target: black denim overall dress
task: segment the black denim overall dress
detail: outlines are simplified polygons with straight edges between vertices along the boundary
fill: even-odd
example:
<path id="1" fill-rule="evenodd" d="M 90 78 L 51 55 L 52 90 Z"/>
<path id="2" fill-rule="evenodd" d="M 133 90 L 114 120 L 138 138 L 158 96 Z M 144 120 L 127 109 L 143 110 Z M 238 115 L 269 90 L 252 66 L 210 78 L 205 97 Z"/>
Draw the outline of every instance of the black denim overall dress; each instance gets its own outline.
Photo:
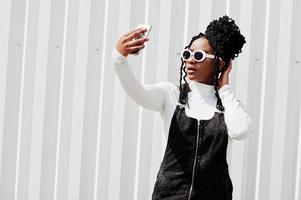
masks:
<path id="1" fill-rule="evenodd" d="M 228 137 L 227 128 L 224 119 L 224 115 L 223 111 L 219 112 L 215 112 L 213 118 L 206 120 L 200 120 L 187 116 L 185 110 L 185 106 L 178 103 L 172 118 L 166 147 L 164 155 L 157 177 L 152 195 L 152 200 L 232 200 L 233 185 L 229 175 L 226 157 L 227 151 Z"/>

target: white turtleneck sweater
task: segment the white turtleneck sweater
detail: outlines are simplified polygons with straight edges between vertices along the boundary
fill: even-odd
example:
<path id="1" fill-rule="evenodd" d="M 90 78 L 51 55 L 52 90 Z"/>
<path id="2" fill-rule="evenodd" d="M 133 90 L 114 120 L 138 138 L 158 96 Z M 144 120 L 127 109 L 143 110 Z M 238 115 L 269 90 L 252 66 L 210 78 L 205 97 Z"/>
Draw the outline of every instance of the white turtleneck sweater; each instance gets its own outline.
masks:
<path id="1" fill-rule="evenodd" d="M 164 122 L 164 132 L 166 137 L 168 136 L 171 120 L 178 102 L 179 90 L 177 86 L 171 82 L 165 81 L 152 84 L 146 84 L 142 83 L 138 80 L 128 62 L 127 57 L 125 57 L 114 48 L 112 52 L 112 58 L 115 68 L 116 73 L 118 77 L 122 87 L 128 96 L 134 100 L 138 104 L 146 109 L 159 112 Z M 229 138 L 240 140 L 245 139 L 252 131 L 252 121 L 241 102 L 238 101 L 235 97 L 232 89 L 230 85 L 226 84 L 218 90 L 223 105 L 225 109 L 224 113 L 224 117 L 228 132 Z M 217 99 L 215 95 L 214 86 L 201 83 L 196 81 L 188 80 L 190 87 L 192 91 L 188 93 L 188 98 L 189 108 L 185 107 L 186 115 L 198 119 L 211 119 L 215 112 L 220 112 L 216 107 Z"/>

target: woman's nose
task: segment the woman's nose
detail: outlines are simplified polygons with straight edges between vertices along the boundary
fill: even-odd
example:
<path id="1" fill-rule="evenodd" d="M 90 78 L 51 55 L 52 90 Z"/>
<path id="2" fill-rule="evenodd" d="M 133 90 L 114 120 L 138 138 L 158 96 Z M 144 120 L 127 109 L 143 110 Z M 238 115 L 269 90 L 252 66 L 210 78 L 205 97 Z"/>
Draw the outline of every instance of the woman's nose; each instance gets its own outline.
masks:
<path id="1" fill-rule="evenodd" d="M 186 62 L 191 63 L 195 63 L 197 62 L 193 59 L 192 55 L 190 58 L 186 60 Z"/>

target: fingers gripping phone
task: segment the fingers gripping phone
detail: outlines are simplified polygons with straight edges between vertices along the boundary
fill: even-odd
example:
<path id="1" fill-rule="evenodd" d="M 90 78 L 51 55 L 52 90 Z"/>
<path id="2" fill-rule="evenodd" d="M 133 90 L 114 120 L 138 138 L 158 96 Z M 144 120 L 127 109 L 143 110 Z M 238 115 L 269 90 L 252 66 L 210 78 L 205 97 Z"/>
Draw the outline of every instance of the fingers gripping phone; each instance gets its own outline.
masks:
<path id="1" fill-rule="evenodd" d="M 139 28 L 146 28 L 147 30 L 142 34 L 138 37 L 135 39 L 138 39 L 142 37 L 146 38 L 148 37 L 151 30 L 152 26 L 147 24 L 138 24 L 136 28 L 138 29 Z M 135 55 L 138 55 L 139 54 L 141 50 L 137 51 L 132 53 Z"/>

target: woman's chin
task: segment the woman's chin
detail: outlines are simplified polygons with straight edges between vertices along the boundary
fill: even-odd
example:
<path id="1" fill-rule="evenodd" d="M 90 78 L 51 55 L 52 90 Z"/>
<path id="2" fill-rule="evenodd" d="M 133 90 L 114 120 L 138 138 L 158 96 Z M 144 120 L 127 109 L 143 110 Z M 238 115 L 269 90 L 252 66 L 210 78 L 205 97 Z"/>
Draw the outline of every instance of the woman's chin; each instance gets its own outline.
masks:
<path id="1" fill-rule="evenodd" d="M 196 80 L 196 76 L 189 74 L 186 76 L 190 79 L 188 80 Z"/>

